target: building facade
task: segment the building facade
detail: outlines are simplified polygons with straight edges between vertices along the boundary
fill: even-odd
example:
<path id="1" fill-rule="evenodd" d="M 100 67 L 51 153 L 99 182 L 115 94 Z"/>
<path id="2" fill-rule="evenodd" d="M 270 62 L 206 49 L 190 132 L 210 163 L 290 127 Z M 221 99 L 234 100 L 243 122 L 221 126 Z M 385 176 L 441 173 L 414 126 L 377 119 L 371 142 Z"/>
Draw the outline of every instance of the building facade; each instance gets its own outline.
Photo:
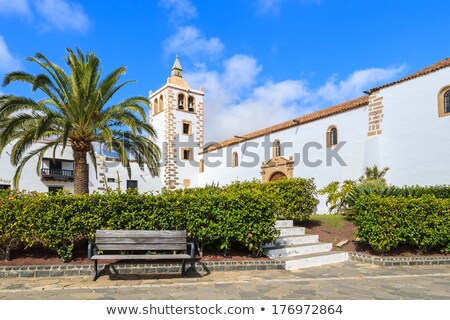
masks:
<path id="1" fill-rule="evenodd" d="M 369 166 L 390 167 L 386 179 L 394 185 L 433 185 L 450 183 L 450 145 L 447 140 L 450 130 L 450 59 L 443 60 L 404 78 L 366 91 L 364 96 L 248 134 L 234 137 L 213 145 L 204 144 L 204 117 L 205 108 L 203 88 L 196 90 L 190 87 L 183 78 L 181 65 L 177 57 L 165 86 L 149 94 L 150 106 L 150 121 L 158 135 L 157 143 L 163 152 L 160 177 L 152 177 L 146 170 L 132 163 L 132 176 L 128 178 L 127 171 L 115 159 L 105 156 L 99 147 L 97 158 L 99 176 L 95 176 L 94 170 L 90 170 L 90 190 L 101 192 L 108 186 L 114 189 L 132 187 L 144 191 L 155 191 L 204 186 L 208 184 L 224 185 L 237 181 L 258 179 L 264 182 L 295 177 L 314 178 L 318 189 L 332 182 L 359 178 Z M 70 175 L 73 164 L 71 154 L 65 154 L 55 162 L 48 157 L 42 165 L 40 178 L 36 173 L 35 163 L 30 162 L 23 171 L 20 188 L 45 192 L 58 186 L 69 190 L 73 187 Z M 0 159 L 0 185 L 5 188 L 10 185 L 14 171 L 4 153 Z M 318 214 L 327 211 L 324 199 L 319 198 Z"/>

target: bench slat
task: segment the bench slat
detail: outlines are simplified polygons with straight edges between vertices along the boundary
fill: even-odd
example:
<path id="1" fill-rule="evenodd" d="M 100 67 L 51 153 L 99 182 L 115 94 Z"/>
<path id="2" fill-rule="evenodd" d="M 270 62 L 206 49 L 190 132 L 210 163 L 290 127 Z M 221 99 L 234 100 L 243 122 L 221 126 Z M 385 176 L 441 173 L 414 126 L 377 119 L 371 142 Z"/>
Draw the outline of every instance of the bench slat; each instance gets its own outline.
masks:
<path id="1" fill-rule="evenodd" d="M 160 230 L 162 231 L 156 230 L 96 230 L 96 238 L 101 237 L 121 237 L 128 238 L 132 237 L 133 238 L 137 237 L 141 238 L 150 237 L 186 237 L 186 230 L 175 230 L 177 231 L 169 230 Z"/>
<path id="2" fill-rule="evenodd" d="M 161 260 L 168 259 L 166 260 L 173 259 L 188 259 L 192 258 L 189 255 L 185 254 L 162 254 L 160 255 L 95 255 L 90 259 L 95 260 L 142 260 Z"/>
<path id="3" fill-rule="evenodd" d="M 157 237 L 151 238 L 147 237 L 143 238 L 125 237 L 99 237 L 94 241 L 98 244 L 114 244 L 118 243 L 123 244 L 144 244 L 163 243 L 167 244 L 174 243 L 182 243 L 186 244 L 186 237 L 173 237 L 169 238 L 165 237 Z"/>
<path id="4" fill-rule="evenodd" d="M 96 247 L 100 250 L 185 250 L 188 248 L 187 247 L 186 243 L 181 244 L 175 243 L 177 244 L 96 244 Z"/>

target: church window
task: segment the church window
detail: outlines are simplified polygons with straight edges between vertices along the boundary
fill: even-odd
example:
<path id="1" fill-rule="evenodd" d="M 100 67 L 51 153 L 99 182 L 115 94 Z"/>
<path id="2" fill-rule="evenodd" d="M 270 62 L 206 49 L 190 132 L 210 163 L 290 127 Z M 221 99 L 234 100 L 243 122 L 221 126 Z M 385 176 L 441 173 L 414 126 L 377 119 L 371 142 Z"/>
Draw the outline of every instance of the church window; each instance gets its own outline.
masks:
<path id="1" fill-rule="evenodd" d="M 182 151 L 182 155 L 181 153 L 182 159 L 183 160 L 192 160 L 192 153 L 193 155 L 192 149 L 188 148 L 183 148 Z"/>
<path id="2" fill-rule="evenodd" d="M 204 172 L 204 160 L 202 160 L 204 159 L 200 160 L 199 165 L 199 172 L 202 173 Z"/>
<path id="3" fill-rule="evenodd" d="M 183 121 L 182 124 L 182 133 L 186 135 L 191 135 L 192 133 L 192 125 L 190 121 Z"/>
<path id="4" fill-rule="evenodd" d="M 233 169 L 234 167 L 238 167 L 239 165 L 239 161 L 237 152 L 233 152 L 232 157 L 232 165 Z"/>
<path id="5" fill-rule="evenodd" d="M 153 109 L 153 113 L 154 115 L 158 113 L 159 111 L 159 107 L 158 100 L 156 97 L 154 100 Z"/>
<path id="6" fill-rule="evenodd" d="M 338 137 L 337 128 L 334 126 L 332 126 L 328 128 L 327 133 L 327 148 L 329 148 L 338 144 Z"/>
<path id="7" fill-rule="evenodd" d="M 448 90 L 444 95 L 444 114 L 450 114 L 450 90 Z"/>
<path id="8" fill-rule="evenodd" d="M 276 140 L 273 144 L 273 158 L 280 157 L 281 155 L 281 144 L 279 140 Z"/>
<path id="9" fill-rule="evenodd" d="M 193 96 L 189 96 L 188 101 L 188 111 L 190 112 L 194 112 L 195 110 L 195 101 Z"/>
<path id="10" fill-rule="evenodd" d="M 158 112 L 159 112 L 163 111 L 164 107 L 163 108 L 164 99 L 163 101 L 163 97 L 161 94 L 159 101 L 159 108 Z"/>
<path id="11" fill-rule="evenodd" d="M 184 95 L 180 93 L 178 96 L 178 109 L 183 110 L 184 110 Z"/>
<path id="12" fill-rule="evenodd" d="M 450 116 L 450 85 L 443 88 L 439 91 L 438 98 L 438 115 L 439 117 L 443 117 Z"/>

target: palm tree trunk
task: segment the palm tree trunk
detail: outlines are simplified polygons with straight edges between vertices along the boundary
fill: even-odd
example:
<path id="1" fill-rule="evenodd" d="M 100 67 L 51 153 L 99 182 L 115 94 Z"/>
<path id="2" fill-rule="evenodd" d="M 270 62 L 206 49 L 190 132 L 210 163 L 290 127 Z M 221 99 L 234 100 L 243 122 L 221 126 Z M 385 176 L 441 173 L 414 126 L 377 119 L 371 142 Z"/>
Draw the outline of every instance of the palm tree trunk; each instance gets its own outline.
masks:
<path id="1" fill-rule="evenodd" d="M 74 194 L 89 194 L 89 176 L 87 160 L 87 151 L 81 150 L 82 151 L 73 150 L 74 158 Z"/>

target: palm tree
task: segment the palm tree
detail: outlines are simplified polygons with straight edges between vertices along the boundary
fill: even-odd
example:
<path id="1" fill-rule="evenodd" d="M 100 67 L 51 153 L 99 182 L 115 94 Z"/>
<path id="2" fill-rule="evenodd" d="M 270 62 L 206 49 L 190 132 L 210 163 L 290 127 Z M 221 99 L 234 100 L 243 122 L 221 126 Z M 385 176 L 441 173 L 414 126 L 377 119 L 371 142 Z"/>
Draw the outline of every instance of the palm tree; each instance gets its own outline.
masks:
<path id="1" fill-rule="evenodd" d="M 13 145 L 10 155 L 11 163 L 17 168 L 13 180 L 13 186 L 17 189 L 21 173 L 26 163 L 33 157 L 38 156 L 37 167 L 38 176 L 42 159 L 46 151 L 53 151 L 53 159 L 57 150 L 63 151 L 70 144 L 73 151 L 74 163 L 74 194 L 89 193 L 87 153 L 97 169 L 93 142 L 104 143 L 110 152 L 116 153 L 124 166 L 128 168 L 128 174 L 131 175 L 129 162 L 132 157 L 142 166 L 147 166 L 153 177 L 159 173 L 160 150 L 154 142 L 156 134 L 152 126 L 148 123 L 144 106 L 148 106 L 148 99 L 140 96 L 128 98 L 116 104 L 106 106 L 117 91 L 131 81 L 119 82 L 120 77 L 127 71 L 124 67 L 117 68 L 101 80 L 100 59 L 93 53 L 83 53 L 79 48 L 75 51 L 67 49 L 68 55 L 65 59 L 70 72 L 66 72 L 39 52 L 26 60 L 39 65 L 46 73 L 35 75 L 19 71 L 9 73 L 4 77 L 3 87 L 17 81 L 31 84 L 32 92 L 39 91 L 46 97 L 38 101 L 23 96 L 7 95 L 0 96 L 0 155 L 9 143 Z"/>

